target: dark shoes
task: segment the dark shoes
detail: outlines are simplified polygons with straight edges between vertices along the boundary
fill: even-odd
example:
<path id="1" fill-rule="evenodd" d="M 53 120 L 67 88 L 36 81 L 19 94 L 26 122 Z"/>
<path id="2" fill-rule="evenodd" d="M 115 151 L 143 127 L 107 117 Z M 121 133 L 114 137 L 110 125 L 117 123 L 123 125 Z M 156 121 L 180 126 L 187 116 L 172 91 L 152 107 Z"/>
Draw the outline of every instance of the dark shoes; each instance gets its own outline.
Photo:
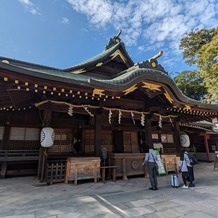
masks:
<path id="1" fill-rule="evenodd" d="M 151 187 L 151 188 L 148 189 L 150 190 L 155 190 L 155 189 Z"/>
<path id="2" fill-rule="evenodd" d="M 154 191 L 159 189 L 157 188 L 151 188 L 153 187 L 149 188 L 149 190 L 154 190 Z"/>
<path id="3" fill-rule="evenodd" d="M 189 187 L 195 187 L 195 184 L 193 183 L 189 183 Z"/>

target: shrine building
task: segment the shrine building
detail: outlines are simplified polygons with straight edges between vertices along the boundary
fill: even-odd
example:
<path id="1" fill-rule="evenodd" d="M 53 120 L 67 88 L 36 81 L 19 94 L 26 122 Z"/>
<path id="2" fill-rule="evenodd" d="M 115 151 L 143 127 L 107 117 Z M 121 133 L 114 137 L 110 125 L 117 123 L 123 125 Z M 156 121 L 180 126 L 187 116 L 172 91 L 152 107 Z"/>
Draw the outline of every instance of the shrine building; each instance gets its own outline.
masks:
<path id="1" fill-rule="evenodd" d="M 93 161 L 97 159 L 97 170 L 99 175 L 99 168 L 102 164 L 102 151 L 106 151 L 109 166 L 116 166 L 116 176 L 126 178 L 133 175 L 140 175 L 144 173 L 144 169 L 141 164 L 147 148 L 157 148 L 164 155 L 171 155 L 178 156 L 181 148 L 180 134 L 184 132 L 190 136 L 191 148 L 207 155 L 205 160 L 212 160 L 211 153 L 218 149 L 218 136 L 210 127 L 199 123 L 203 121 L 210 123 L 218 117 L 218 106 L 204 103 L 186 97 L 179 89 L 173 80 L 158 62 L 161 52 L 147 60 L 143 60 L 139 63 L 134 63 L 120 38 L 120 32 L 115 37 L 111 38 L 104 48 L 103 52 L 77 65 L 64 69 L 60 69 L 12 59 L 5 57 L 0 57 L 0 151 L 1 177 L 9 177 L 17 174 L 26 175 L 30 174 L 37 175 L 40 181 L 50 182 L 52 173 L 57 172 L 52 181 L 63 181 L 66 174 L 67 160 L 85 163 L 83 170 L 83 174 L 89 174 Z M 42 129 L 48 127 L 54 131 L 52 146 L 42 147 Z"/>

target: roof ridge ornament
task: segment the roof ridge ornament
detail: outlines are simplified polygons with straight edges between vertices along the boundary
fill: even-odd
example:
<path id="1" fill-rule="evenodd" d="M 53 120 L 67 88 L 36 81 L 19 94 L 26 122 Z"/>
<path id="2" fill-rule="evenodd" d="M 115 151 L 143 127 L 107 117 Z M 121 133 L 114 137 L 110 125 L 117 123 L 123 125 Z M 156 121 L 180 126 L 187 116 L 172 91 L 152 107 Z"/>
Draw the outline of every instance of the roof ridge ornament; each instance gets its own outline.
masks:
<path id="1" fill-rule="evenodd" d="M 150 64 L 153 68 L 157 67 L 158 63 L 157 59 L 162 56 L 163 52 L 164 51 L 161 51 L 148 60 L 150 63 Z"/>
<path id="2" fill-rule="evenodd" d="M 118 32 L 118 34 L 114 37 L 119 38 L 120 34 L 121 36 L 122 31 L 121 28 Z"/>
<path id="3" fill-rule="evenodd" d="M 161 51 L 159 52 L 151 58 L 150 57 L 149 62 L 151 60 L 155 60 L 162 56 L 163 55 L 163 51 Z"/>
<path id="4" fill-rule="evenodd" d="M 158 63 L 157 59 L 163 55 L 163 51 L 158 52 L 156 55 L 155 55 L 149 59 L 145 61 L 135 64 L 135 66 L 138 66 L 140 68 L 149 68 L 159 70 L 165 73 L 167 73 L 162 66 Z"/>
<path id="5" fill-rule="evenodd" d="M 120 34 L 121 36 L 122 30 L 120 29 L 117 34 L 117 35 L 112 38 L 111 37 L 108 43 L 105 47 L 105 50 L 107 50 L 113 46 L 119 43 L 120 41 L 121 43 L 121 39 L 119 38 Z"/>

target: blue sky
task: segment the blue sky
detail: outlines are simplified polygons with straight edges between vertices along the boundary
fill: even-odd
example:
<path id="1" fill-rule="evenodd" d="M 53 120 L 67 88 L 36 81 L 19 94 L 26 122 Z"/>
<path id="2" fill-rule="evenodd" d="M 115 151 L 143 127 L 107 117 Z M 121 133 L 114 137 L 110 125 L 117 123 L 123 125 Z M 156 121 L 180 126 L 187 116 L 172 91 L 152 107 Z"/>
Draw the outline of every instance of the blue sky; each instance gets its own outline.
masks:
<path id="1" fill-rule="evenodd" d="M 192 69 L 184 63 L 181 52 L 178 48 L 180 40 L 187 33 L 196 28 L 212 28 L 218 26 L 218 0 L 142 0 L 92 0 L 0 0 L 0 56 L 2 56 L 33 63 L 62 69 L 70 67 L 88 59 L 102 52 L 109 39 L 117 34 L 119 29 L 122 29 L 121 40 L 125 43 L 127 51 L 135 63 L 147 60 L 163 49 L 164 53 L 158 61 L 172 77 L 177 72 L 184 70 Z"/>

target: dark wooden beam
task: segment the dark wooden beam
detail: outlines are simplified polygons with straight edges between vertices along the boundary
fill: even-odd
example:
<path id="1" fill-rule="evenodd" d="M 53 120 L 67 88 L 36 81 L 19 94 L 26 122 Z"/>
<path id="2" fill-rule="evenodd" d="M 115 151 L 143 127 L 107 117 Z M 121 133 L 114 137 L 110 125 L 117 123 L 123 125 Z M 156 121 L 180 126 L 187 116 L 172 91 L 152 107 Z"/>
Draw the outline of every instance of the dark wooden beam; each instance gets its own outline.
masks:
<path id="1" fill-rule="evenodd" d="M 180 130 L 179 123 L 176 119 L 173 124 L 174 130 L 173 134 L 176 150 L 177 155 L 178 157 L 181 151 L 181 147 L 180 136 Z"/>
<path id="2" fill-rule="evenodd" d="M 100 156 L 101 148 L 101 133 L 100 135 L 101 131 L 101 114 L 97 114 L 95 117 L 95 126 L 94 141 L 95 142 L 94 147 L 95 155 L 98 156 Z"/>
<path id="3" fill-rule="evenodd" d="M 145 133 L 146 143 L 146 147 L 148 147 L 152 149 L 155 147 L 153 147 L 152 138 L 151 123 L 151 118 L 149 115 L 146 119 L 145 124 Z"/>

